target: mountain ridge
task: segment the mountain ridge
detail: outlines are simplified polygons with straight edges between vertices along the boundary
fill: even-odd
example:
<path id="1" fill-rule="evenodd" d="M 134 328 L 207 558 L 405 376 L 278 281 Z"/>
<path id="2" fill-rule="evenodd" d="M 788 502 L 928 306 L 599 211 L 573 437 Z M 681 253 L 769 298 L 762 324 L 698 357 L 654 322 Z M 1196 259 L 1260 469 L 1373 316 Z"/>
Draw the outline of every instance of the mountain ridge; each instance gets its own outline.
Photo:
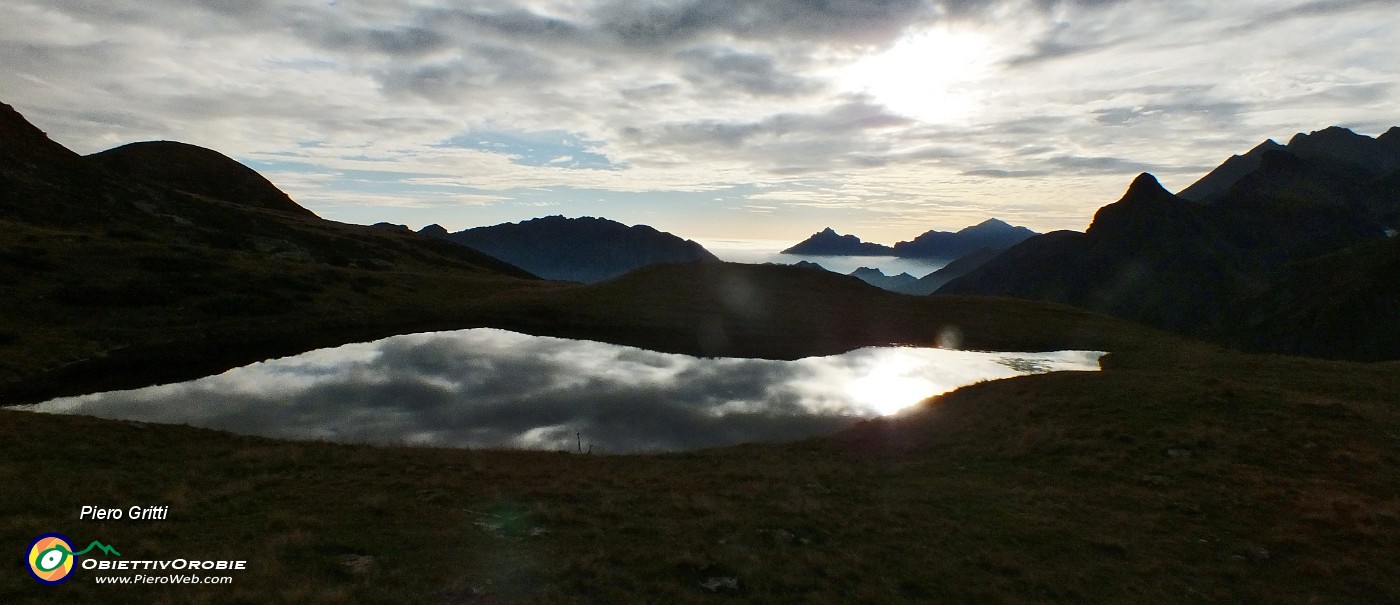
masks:
<path id="1" fill-rule="evenodd" d="M 781 252 L 784 254 L 819 256 L 895 256 L 904 258 L 954 260 L 974 251 L 984 248 L 1007 248 L 1035 235 L 1034 231 L 1022 226 L 1013 226 L 997 218 L 990 218 L 980 223 L 966 227 L 954 232 L 929 230 L 909 241 L 898 242 L 892 246 L 863 241 L 855 235 L 841 235 L 830 226 Z"/>
<path id="2" fill-rule="evenodd" d="M 801 242 L 781 251 L 782 254 L 817 256 L 893 256 L 893 250 L 890 246 L 869 242 L 865 242 L 855 235 L 844 235 L 837 233 L 832 227 L 827 227 Z"/>
<path id="3" fill-rule="evenodd" d="M 1220 196 L 1246 176 L 1260 168 L 1263 158 L 1271 152 L 1286 152 L 1305 160 L 1315 160 L 1366 172 L 1372 179 L 1400 169 L 1400 127 L 1393 127 L 1375 138 L 1360 134 L 1339 126 L 1333 126 L 1309 133 L 1295 133 L 1286 145 L 1281 145 L 1270 138 L 1244 154 L 1233 156 L 1200 179 L 1177 193 L 1180 197 L 1198 202 L 1208 202 Z"/>
<path id="4" fill-rule="evenodd" d="M 419 233 L 463 245 L 527 270 L 546 279 L 592 283 L 614 278 L 642 267 L 662 263 L 715 262 L 720 260 L 699 244 L 645 225 L 628 226 L 612 220 L 592 217 L 568 218 L 556 215 L 518 222 L 479 227 L 451 233 L 439 225 L 425 226 Z"/>
<path id="5" fill-rule="evenodd" d="M 1297 284 L 1278 290 L 1291 265 L 1382 239 L 1400 210 L 1400 177 L 1395 170 L 1380 177 L 1375 170 L 1390 166 L 1389 137 L 1381 142 L 1338 127 L 1294 137 L 1288 146 L 1261 145 L 1252 150 L 1254 168 L 1202 203 L 1171 194 L 1148 172 L 1138 176 L 1120 199 L 1099 209 L 1086 232 L 1053 233 L 1030 238 L 968 274 L 944 285 L 937 293 L 1013 296 L 1064 303 L 1182 333 L 1224 340 L 1245 348 L 1369 360 L 1400 357 L 1400 343 L 1379 344 L 1348 351 L 1341 342 L 1308 332 L 1319 327 L 1269 324 L 1304 315 L 1301 311 L 1280 311 L 1263 318 L 1248 305 L 1273 290 L 1270 308 L 1291 309 L 1287 292 L 1315 297 L 1321 294 Z M 1352 322 L 1346 333 L 1357 333 L 1372 318 L 1331 314 L 1329 321 L 1334 328 Z M 1219 327 L 1231 321 L 1260 326 L 1258 338 Z M 1350 298 L 1364 302 L 1376 286 L 1363 286 Z M 1212 171 L 1216 176 L 1238 169 L 1240 156 L 1233 156 L 1234 167 Z M 1295 338 L 1262 337 L 1295 331 Z M 1303 342 L 1330 342 L 1326 350 Z M 1352 270 L 1353 281 L 1366 279 Z"/>

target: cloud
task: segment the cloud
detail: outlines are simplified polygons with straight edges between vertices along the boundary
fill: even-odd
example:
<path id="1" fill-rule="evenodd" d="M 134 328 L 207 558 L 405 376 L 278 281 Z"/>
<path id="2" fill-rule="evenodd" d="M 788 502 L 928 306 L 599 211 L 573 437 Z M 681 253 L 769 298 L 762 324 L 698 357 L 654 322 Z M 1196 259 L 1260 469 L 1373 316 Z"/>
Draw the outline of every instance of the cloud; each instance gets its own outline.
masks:
<path id="1" fill-rule="evenodd" d="M 660 3 L 614 2 L 601 6 L 595 15 L 605 31 L 630 46 L 645 48 L 670 47 L 722 34 L 741 39 L 787 39 L 848 42 L 866 44 L 888 42 L 911 24 L 931 18 L 937 14 L 934 6 L 922 0 L 773 0 L 766 2 L 747 2 L 740 0 L 688 0 L 680 2 Z"/>
<path id="2" fill-rule="evenodd" d="M 1097 156 L 1058 156 L 1048 160 L 1048 164 L 1064 170 L 1082 174 L 1107 173 L 1119 173 L 1135 171 L 1150 171 L 1152 166 L 1144 163 L 1120 158 Z"/>
<path id="3" fill-rule="evenodd" d="M 963 176 L 975 176 L 993 178 L 1013 178 L 1036 177 L 1044 176 L 1050 174 L 1050 171 L 1042 170 L 1013 170 L 991 169 L 980 169 L 963 172 Z"/>
<path id="4" fill-rule="evenodd" d="M 1133 126 L 1147 120 L 1177 121 L 1198 119 L 1212 125 L 1221 126 L 1227 125 L 1238 118 L 1239 114 L 1247 108 L 1246 104 L 1235 102 L 1218 102 L 1197 101 L 1177 103 L 1153 103 L 1142 105 L 1112 107 L 1094 110 L 1095 120 L 1104 126 Z"/>
<path id="5" fill-rule="evenodd" d="M 761 96 L 789 96 L 813 92 L 821 88 L 822 84 L 779 69 L 774 57 L 756 53 L 743 53 L 721 48 L 702 47 L 683 50 L 676 55 L 686 65 L 683 69 L 682 77 L 698 86 L 714 90 L 718 94 L 731 94 L 735 91 Z"/>
<path id="6" fill-rule="evenodd" d="M 214 148 L 241 160 L 294 159 L 305 167 L 282 171 L 289 193 L 324 216 L 338 216 L 338 208 L 369 208 L 380 198 L 384 214 L 363 219 L 401 223 L 402 207 L 444 208 L 449 198 L 408 179 L 455 180 L 477 188 L 470 193 L 526 202 L 515 191 L 549 188 L 566 212 L 582 203 L 567 196 L 572 191 L 647 193 L 654 203 L 619 219 L 689 225 L 706 207 L 677 192 L 793 187 L 787 199 L 859 200 L 820 208 L 774 202 L 772 226 L 795 225 L 793 210 L 882 229 L 864 236 L 892 241 L 929 229 L 965 225 L 970 211 L 1040 213 L 1021 222 L 1042 230 L 1079 226 L 1145 165 L 1190 182 L 1188 172 L 1269 138 L 1341 124 L 1386 126 L 1400 115 L 1397 24 L 1384 0 L 1281 0 L 1275 3 L 1153 2 L 1142 0 L 480 0 L 469 3 L 410 0 L 364 2 L 124 0 L 14 0 L 0 4 L 0 88 L 11 102 L 60 142 L 86 154 L 140 139 L 174 139 Z M 949 39 L 889 66 L 894 76 L 877 78 L 851 72 L 875 54 L 944 36 Z M 869 83 L 923 81 L 954 68 L 974 70 L 946 91 L 869 90 Z M 570 143 L 495 147 L 445 144 L 486 132 L 505 142 L 567 132 Z M 460 222 L 530 219 L 527 208 L 514 217 L 480 205 L 452 216 Z M 374 187 L 336 177 L 358 169 L 383 173 Z M 790 184 L 812 177 L 838 184 L 821 193 Z M 802 226 L 771 237 L 801 237 Z M 742 197 L 722 203 L 738 212 Z M 714 230 L 681 235 L 722 237 Z M 920 225 L 908 234 L 893 225 Z"/>

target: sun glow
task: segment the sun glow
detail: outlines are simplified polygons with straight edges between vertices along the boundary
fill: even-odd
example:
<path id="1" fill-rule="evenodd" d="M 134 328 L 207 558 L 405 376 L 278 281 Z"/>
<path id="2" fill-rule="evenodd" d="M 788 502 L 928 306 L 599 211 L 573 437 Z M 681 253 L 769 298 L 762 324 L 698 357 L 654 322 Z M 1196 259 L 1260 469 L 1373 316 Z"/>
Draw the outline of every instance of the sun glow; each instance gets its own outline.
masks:
<path id="1" fill-rule="evenodd" d="M 909 407 L 927 398 L 947 391 L 950 387 L 929 379 L 926 365 L 919 362 L 918 357 L 893 354 L 881 354 L 878 364 L 873 364 L 869 371 L 846 385 L 847 394 L 855 404 L 864 406 L 883 416 L 890 415 Z"/>
<path id="2" fill-rule="evenodd" d="M 884 52 L 862 58 L 843 70 L 838 77 L 845 89 L 867 94 L 893 111 L 929 123 L 945 123 L 962 119 L 976 111 L 980 96 L 977 84 L 989 76 L 996 57 L 992 37 L 983 33 L 938 28 L 905 36 Z"/>

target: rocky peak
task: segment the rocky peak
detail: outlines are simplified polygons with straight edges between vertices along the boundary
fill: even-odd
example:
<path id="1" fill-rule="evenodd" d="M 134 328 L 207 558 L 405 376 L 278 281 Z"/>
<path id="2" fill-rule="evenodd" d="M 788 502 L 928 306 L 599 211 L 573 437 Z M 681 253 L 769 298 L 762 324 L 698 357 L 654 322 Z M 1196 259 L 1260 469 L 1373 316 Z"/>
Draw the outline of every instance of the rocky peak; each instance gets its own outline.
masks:
<path id="1" fill-rule="evenodd" d="M 428 236 L 443 239 L 447 239 L 450 234 L 450 232 L 440 225 L 435 223 L 426 226 L 419 230 L 419 233 Z"/>
<path id="2" fill-rule="evenodd" d="M 1155 176 L 1149 173 L 1143 173 L 1136 177 L 1120 200 L 1098 210 L 1087 233 L 1099 235 L 1135 237 L 1164 228 L 1189 214 L 1190 205 L 1164 189 Z"/>
<path id="3" fill-rule="evenodd" d="M 1373 174 L 1384 174 L 1400 167 L 1400 145 L 1359 134 L 1345 128 L 1333 126 L 1313 133 L 1295 135 L 1286 146 L 1287 150 L 1304 159 L 1323 159 L 1360 168 Z"/>
<path id="4" fill-rule="evenodd" d="M 1155 198 L 1164 196 L 1169 197 L 1175 197 L 1163 187 L 1155 176 L 1149 173 L 1145 172 L 1137 176 L 1130 185 L 1123 198 L 1124 201 L 1140 199 Z"/>
<path id="5" fill-rule="evenodd" d="M 976 231 L 1002 231 L 1014 229 L 1013 226 L 996 218 L 991 218 L 976 225 L 962 229 L 963 232 Z"/>

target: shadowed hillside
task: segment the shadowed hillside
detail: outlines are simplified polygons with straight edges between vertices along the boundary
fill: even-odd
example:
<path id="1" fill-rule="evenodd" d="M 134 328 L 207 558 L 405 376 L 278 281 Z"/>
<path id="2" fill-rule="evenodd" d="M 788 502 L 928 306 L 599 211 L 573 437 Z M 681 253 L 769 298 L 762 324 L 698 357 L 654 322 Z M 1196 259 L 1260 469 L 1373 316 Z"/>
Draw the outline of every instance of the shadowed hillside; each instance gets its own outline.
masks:
<path id="1" fill-rule="evenodd" d="M 300 216 L 313 217 L 313 213 L 292 201 L 290 197 L 253 170 L 215 151 L 187 144 L 165 141 L 130 144 L 89 156 L 89 160 L 117 174 L 139 182 L 162 186 L 178 191 Z"/>
<path id="2" fill-rule="evenodd" d="M 6 304 L 0 314 L 0 402 L 13 403 L 52 395 L 139 385 L 215 372 L 231 366 L 326 345 L 461 322 L 465 303 L 510 289 L 541 287 L 529 273 L 465 248 L 419 235 L 324 221 L 297 205 L 255 172 L 211 150 L 173 143 L 138 144 L 83 158 L 54 143 L 6 105 L 0 111 L 0 285 Z"/>
<path id="3" fill-rule="evenodd" d="M 978 350 L 1135 349 L 1163 339 L 1174 342 L 1178 339 L 1157 331 L 1064 306 L 1005 298 L 913 297 L 881 290 L 852 277 L 806 267 L 720 263 L 696 263 L 643 269 L 606 283 L 527 294 L 504 301 L 493 313 L 503 326 L 533 333 L 608 341 L 664 351 L 709 356 L 732 356 L 786 359 L 835 353 L 877 344 L 944 345 Z"/>
<path id="4" fill-rule="evenodd" d="M 1326 276 L 1313 268 L 1329 263 L 1321 258 L 1361 246 L 1374 251 L 1400 213 L 1400 192 L 1395 187 L 1400 157 L 1393 148 L 1394 131 L 1375 139 L 1334 128 L 1294 138 L 1287 147 L 1267 144 L 1233 158 L 1187 190 L 1199 204 L 1171 195 L 1148 174 L 1140 175 L 1120 200 L 1100 209 L 1086 233 L 1062 232 L 1033 237 L 938 290 L 945 293 L 1006 295 L 1065 303 L 1186 334 L 1211 337 L 1251 349 L 1346 359 L 1373 360 L 1400 358 L 1400 340 L 1363 338 L 1354 345 L 1341 334 L 1391 333 L 1400 328 L 1400 320 L 1384 308 L 1372 313 L 1338 312 L 1356 301 L 1386 300 L 1387 286 L 1353 268 L 1380 265 L 1360 263 Z M 1332 292 L 1339 296 L 1336 311 L 1305 312 L 1297 309 L 1324 305 Z M 1303 275 L 1319 280 L 1313 287 L 1300 284 Z"/>

